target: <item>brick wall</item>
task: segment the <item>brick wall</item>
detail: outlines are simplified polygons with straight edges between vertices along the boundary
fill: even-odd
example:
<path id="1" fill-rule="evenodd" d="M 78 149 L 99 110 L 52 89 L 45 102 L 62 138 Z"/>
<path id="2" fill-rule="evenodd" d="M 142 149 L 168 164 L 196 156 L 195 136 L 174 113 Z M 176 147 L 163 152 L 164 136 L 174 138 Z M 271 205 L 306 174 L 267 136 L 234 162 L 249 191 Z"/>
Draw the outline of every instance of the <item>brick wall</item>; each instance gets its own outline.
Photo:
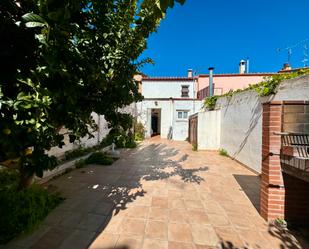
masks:
<path id="1" fill-rule="evenodd" d="M 274 132 L 292 132 L 309 133 L 309 102 L 303 101 L 282 101 L 273 102 L 263 104 L 263 116 L 262 125 L 263 129 L 262 142 L 262 148 L 261 203 L 261 216 L 269 221 L 278 218 L 284 218 L 290 223 L 295 223 L 305 225 L 309 225 L 309 182 L 300 178 L 297 171 L 295 175 L 282 173 L 283 165 L 280 165 L 282 161 L 280 157 L 281 139 L 280 135 L 275 135 Z M 291 158 L 291 163 L 300 159 Z M 301 163 L 307 162 L 303 160 Z"/>
<path id="2" fill-rule="evenodd" d="M 262 130 L 263 128 L 262 137 L 262 163 L 261 186 L 261 191 L 260 212 L 262 217 L 268 221 L 279 217 L 283 219 L 284 215 L 285 199 L 284 200 L 285 191 L 281 169 L 280 162 L 280 156 L 281 140 L 280 136 L 274 134 L 274 132 L 282 132 L 282 105 L 277 103 L 265 103 L 263 107 Z"/>

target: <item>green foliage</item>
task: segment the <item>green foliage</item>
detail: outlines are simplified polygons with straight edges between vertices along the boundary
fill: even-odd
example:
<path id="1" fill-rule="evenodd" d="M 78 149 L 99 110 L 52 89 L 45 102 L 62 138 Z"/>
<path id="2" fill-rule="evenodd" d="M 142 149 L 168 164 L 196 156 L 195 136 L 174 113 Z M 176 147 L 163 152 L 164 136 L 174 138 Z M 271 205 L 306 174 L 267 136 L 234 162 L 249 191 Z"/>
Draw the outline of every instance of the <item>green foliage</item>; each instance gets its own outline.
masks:
<path id="1" fill-rule="evenodd" d="M 6 243 L 14 237 L 21 233 L 26 233 L 32 231 L 46 216 L 51 210 L 59 204 L 63 200 L 56 194 L 51 194 L 49 193 L 39 185 L 33 185 L 26 189 L 19 191 L 17 190 L 19 182 L 19 175 L 17 171 L 4 169 L 6 170 L 0 170 L 0 222 L 0 244 Z"/>
<path id="2" fill-rule="evenodd" d="M 136 141 L 140 141 L 144 140 L 145 136 L 145 130 L 144 125 L 140 122 L 136 122 L 134 126 L 134 138 Z"/>
<path id="3" fill-rule="evenodd" d="M 290 73 L 286 73 L 276 74 L 270 77 L 266 77 L 263 81 L 257 84 L 251 85 L 245 90 L 249 89 L 252 89 L 257 92 L 258 96 L 268 96 L 276 93 L 278 85 L 284 80 L 295 78 L 302 75 L 309 74 L 309 69 L 301 69 Z"/>
<path id="4" fill-rule="evenodd" d="M 50 158 L 46 152 L 54 146 L 63 147 L 64 141 L 63 127 L 69 131 L 70 143 L 84 136 L 92 137 L 92 133 L 97 127 L 91 115 L 92 111 L 104 116 L 113 128 L 117 126 L 118 118 L 123 118 L 123 115 L 118 115 L 118 111 L 131 103 L 142 99 L 133 76 L 147 59 L 139 61 L 140 56 L 146 47 L 146 41 L 150 34 L 156 30 L 158 25 L 163 18 L 168 8 L 173 6 L 175 1 L 183 4 L 184 0 L 146 0 L 140 1 L 116 0 L 75 0 L 51 1 L 33 0 L 29 1 L 5 1 L 1 3 L 0 16 L 0 68 L 4 73 L 0 73 L 0 163 L 7 167 L 19 169 L 25 177 L 32 177 L 34 173 L 41 178 L 44 170 L 51 169 L 57 165 L 55 158 Z M 131 142 L 124 142 L 122 137 L 122 143 L 132 145 Z"/>
<path id="5" fill-rule="evenodd" d="M 107 144 L 109 145 L 114 142 L 117 147 L 120 148 L 134 148 L 137 146 L 136 145 L 132 131 L 131 131 L 133 126 L 134 120 L 131 114 L 117 113 L 112 119 L 111 126 L 113 127 L 110 131 L 108 135 L 104 138 L 101 144 Z"/>
<path id="6" fill-rule="evenodd" d="M 205 98 L 203 108 L 207 108 L 209 110 L 213 110 L 215 107 L 217 100 L 219 96 L 209 96 L 211 97 L 207 97 Z"/>
<path id="7" fill-rule="evenodd" d="M 70 160 L 89 154 L 91 152 L 95 151 L 96 147 L 87 147 L 87 148 L 80 146 L 79 148 L 65 152 L 65 158 L 66 160 Z"/>
<path id="8" fill-rule="evenodd" d="M 18 171 L 17 170 L 9 169 L 0 169 L 0 191 L 2 191 L 12 189 L 16 189 L 18 188 L 19 178 L 20 176 Z"/>
<path id="9" fill-rule="evenodd" d="M 81 159 L 77 161 L 74 163 L 75 168 L 79 169 L 82 168 L 86 166 L 86 161 L 83 159 Z"/>
<path id="10" fill-rule="evenodd" d="M 192 144 L 192 149 L 193 151 L 197 151 L 198 149 L 198 148 L 197 144 L 193 143 L 195 144 Z"/>
<path id="11" fill-rule="evenodd" d="M 91 154 L 85 161 L 86 164 L 90 164 L 107 165 L 111 165 L 114 161 L 113 159 L 104 153 L 100 152 L 95 152 Z"/>
<path id="12" fill-rule="evenodd" d="M 228 154 L 228 153 L 225 149 L 221 148 L 220 150 L 219 148 L 219 155 L 224 156 L 226 156 L 227 158 Z"/>
<path id="13" fill-rule="evenodd" d="M 209 110 L 213 110 L 219 97 L 231 97 L 236 94 L 246 91 L 250 90 L 254 90 L 260 97 L 276 94 L 277 90 L 277 88 L 282 81 L 298 77 L 302 75 L 308 75 L 309 73 L 309 69 L 299 69 L 301 70 L 297 70 L 290 73 L 285 73 L 275 74 L 271 76 L 267 77 L 261 82 L 256 84 L 250 85 L 247 88 L 243 89 L 238 89 L 234 91 L 232 90 L 220 96 L 205 97 L 204 104 L 203 108 L 207 108 Z"/>

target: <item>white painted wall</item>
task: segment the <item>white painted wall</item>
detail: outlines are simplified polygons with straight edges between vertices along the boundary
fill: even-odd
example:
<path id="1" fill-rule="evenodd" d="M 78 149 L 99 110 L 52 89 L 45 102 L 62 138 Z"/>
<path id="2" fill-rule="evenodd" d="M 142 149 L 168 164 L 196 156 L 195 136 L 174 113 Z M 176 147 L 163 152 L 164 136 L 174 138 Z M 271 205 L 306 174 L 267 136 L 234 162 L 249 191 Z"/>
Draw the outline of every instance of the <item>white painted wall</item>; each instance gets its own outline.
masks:
<path id="1" fill-rule="evenodd" d="M 254 91 L 246 91 L 233 96 L 232 98 L 226 97 L 219 98 L 217 102 L 216 109 L 221 111 L 221 120 L 211 111 L 204 114 L 199 113 L 198 134 L 198 144 L 200 149 L 211 149 L 214 144 L 207 144 L 204 140 L 208 138 L 212 139 L 214 133 L 218 132 L 218 126 L 221 130 L 220 135 L 220 144 L 218 148 L 222 148 L 227 150 L 228 154 L 232 157 L 256 171 L 261 172 L 262 138 L 262 103 L 274 100 L 278 101 L 289 100 L 304 100 L 309 101 L 309 75 L 281 82 L 276 95 L 262 98 L 257 95 Z"/>
<path id="2" fill-rule="evenodd" d="M 253 91 L 248 91 L 236 95 L 231 98 L 224 98 L 220 99 L 221 111 L 221 132 L 220 147 L 226 150 L 231 157 L 250 167 L 260 173 L 261 164 L 262 142 L 262 105 L 260 97 Z"/>
<path id="3" fill-rule="evenodd" d="M 196 96 L 196 90 L 194 90 L 194 84 L 193 80 L 191 81 L 164 81 L 160 80 L 156 81 L 147 80 L 142 82 L 142 94 L 146 99 L 149 98 L 181 98 L 181 93 L 182 85 L 188 85 L 189 87 L 189 98 L 193 98 L 194 96 L 194 91 Z"/>
<path id="4" fill-rule="evenodd" d="M 177 116 L 177 110 L 189 110 L 188 116 L 201 109 L 201 101 L 195 100 L 196 101 L 190 100 L 144 100 L 141 102 L 137 103 L 138 120 L 143 123 L 143 124 L 146 129 L 146 137 L 151 137 L 151 109 L 161 109 L 161 138 L 167 138 L 170 126 L 174 127 L 173 128 L 173 140 L 184 141 L 188 136 L 188 120 L 179 120 Z"/>
<path id="5" fill-rule="evenodd" d="M 221 110 L 215 110 L 213 111 L 203 112 L 203 111 L 198 113 L 198 130 L 197 128 L 198 136 L 198 149 L 201 150 L 218 150 L 220 147 L 221 125 Z"/>
<path id="6" fill-rule="evenodd" d="M 101 142 L 103 138 L 107 135 L 109 131 L 106 120 L 105 121 L 104 116 L 100 115 L 100 118 L 96 113 L 92 113 L 92 116 L 99 128 L 98 131 L 93 132 L 94 137 L 90 139 L 87 137 L 82 138 L 80 141 L 75 141 L 77 142 L 71 143 L 69 141 L 69 136 L 67 135 L 64 136 L 64 140 L 65 144 L 62 148 L 56 147 L 51 148 L 48 152 L 49 155 L 52 155 L 58 157 L 62 157 L 66 151 L 72 150 L 78 148 L 79 146 L 90 147 L 96 145 Z M 63 134 L 67 132 L 67 130 L 66 129 L 62 129 L 61 133 Z"/>

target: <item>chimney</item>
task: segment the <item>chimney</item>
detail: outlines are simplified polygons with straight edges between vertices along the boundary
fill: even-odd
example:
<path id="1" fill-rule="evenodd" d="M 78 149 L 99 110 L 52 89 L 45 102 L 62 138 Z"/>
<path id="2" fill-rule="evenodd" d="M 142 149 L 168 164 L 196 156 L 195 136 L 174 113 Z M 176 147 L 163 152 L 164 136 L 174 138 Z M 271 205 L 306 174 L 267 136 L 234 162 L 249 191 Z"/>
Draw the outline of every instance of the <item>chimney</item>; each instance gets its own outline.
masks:
<path id="1" fill-rule="evenodd" d="M 209 72 L 209 92 L 208 96 L 213 96 L 214 91 L 213 80 L 213 73 L 214 67 L 210 67 L 208 68 Z"/>
<path id="2" fill-rule="evenodd" d="M 249 71 L 250 62 L 248 57 L 246 60 L 246 72 L 248 75 Z"/>
<path id="3" fill-rule="evenodd" d="M 282 67 L 281 71 L 288 71 L 292 70 L 292 67 L 288 64 L 290 63 L 284 63 L 283 65 L 283 69 Z"/>
<path id="4" fill-rule="evenodd" d="M 241 60 L 239 64 L 239 74 L 245 74 L 246 70 L 246 62 L 243 60 Z"/>
<path id="5" fill-rule="evenodd" d="M 188 69 L 188 78 L 192 78 L 193 76 L 193 70 L 192 69 Z"/>

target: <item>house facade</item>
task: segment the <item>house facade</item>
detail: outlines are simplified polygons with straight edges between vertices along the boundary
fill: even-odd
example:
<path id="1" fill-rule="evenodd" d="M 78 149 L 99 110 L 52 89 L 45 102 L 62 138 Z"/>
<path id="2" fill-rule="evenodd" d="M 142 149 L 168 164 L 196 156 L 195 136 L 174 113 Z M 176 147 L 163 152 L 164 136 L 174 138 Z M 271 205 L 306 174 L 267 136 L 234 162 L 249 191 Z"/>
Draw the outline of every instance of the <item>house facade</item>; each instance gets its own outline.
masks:
<path id="1" fill-rule="evenodd" d="M 248 68 L 248 61 L 241 60 L 239 64 L 239 73 L 219 74 L 214 73 L 213 68 L 210 68 L 209 74 L 200 74 L 195 77 L 197 82 L 198 92 L 197 97 L 202 100 L 210 95 L 209 87 L 210 81 L 210 77 L 212 77 L 213 87 L 213 95 L 222 95 L 232 90 L 242 89 L 246 88 L 250 85 L 256 84 L 264 80 L 264 78 L 273 75 L 277 73 L 249 73 Z"/>
<path id="2" fill-rule="evenodd" d="M 159 135 L 163 138 L 167 138 L 175 140 L 186 140 L 188 136 L 188 120 L 190 115 L 200 110 L 203 102 L 197 99 L 197 82 L 191 77 L 157 77 L 151 78 L 147 77 L 143 77 L 140 86 L 141 93 L 144 97 L 143 101 L 136 104 L 138 120 L 143 123 L 146 131 L 146 137 L 150 137 L 155 135 Z"/>

